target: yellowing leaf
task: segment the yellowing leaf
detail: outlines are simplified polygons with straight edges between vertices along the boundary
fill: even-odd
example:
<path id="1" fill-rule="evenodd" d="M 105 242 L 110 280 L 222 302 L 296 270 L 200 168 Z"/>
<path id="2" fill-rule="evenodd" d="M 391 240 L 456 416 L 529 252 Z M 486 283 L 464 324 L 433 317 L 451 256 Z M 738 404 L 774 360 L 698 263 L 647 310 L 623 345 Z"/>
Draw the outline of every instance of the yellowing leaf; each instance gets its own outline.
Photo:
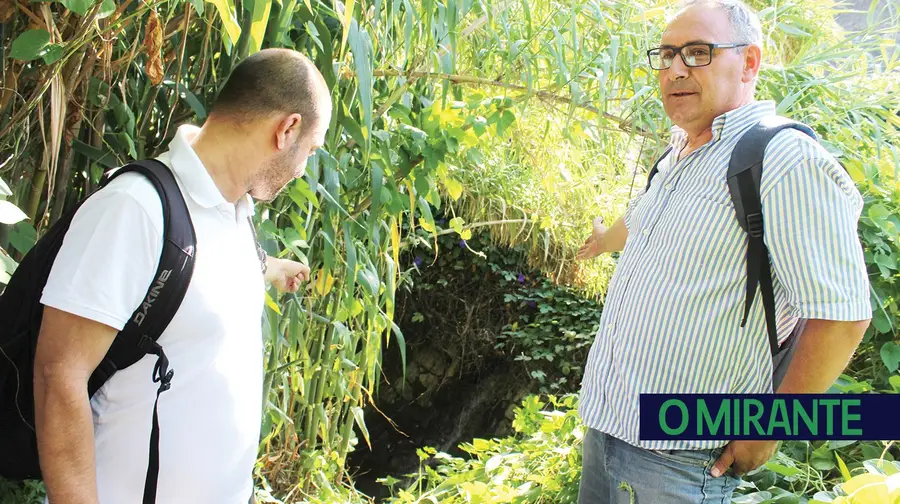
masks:
<path id="1" fill-rule="evenodd" d="M 458 200 L 462 194 L 463 187 L 461 183 L 451 178 L 444 179 L 445 186 L 449 194 L 454 201 Z"/>
<path id="2" fill-rule="evenodd" d="M 416 206 L 415 193 L 412 184 L 406 179 L 405 184 L 407 188 L 410 202 L 409 208 L 410 216 L 410 233 L 415 233 L 415 220 L 412 216 L 414 215 Z"/>
<path id="3" fill-rule="evenodd" d="M 267 26 L 269 19 L 272 2 L 272 0 L 255 0 L 253 4 L 252 21 L 250 29 L 249 42 L 249 46 L 250 54 L 257 52 L 261 49 Z"/>
<path id="4" fill-rule="evenodd" d="M 836 451 L 835 456 L 837 460 L 840 471 L 845 481 L 849 481 L 852 477 L 845 463 Z"/>
<path id="5" fill-rule="evenodd" d="M 434 233 L 436 230 L 434 225 L 426 220 L 420 217 L 419 221 L 419 225 L 426 231 L 430 233 Z"/>
<path id="6" fill-rule="evenodd" d="M 266 305 L 275 312 L 279 315 L 283 315 L 280 309 L 268 292 L 266 292 L 265 299 Z"/>
<path id="7" fill-rule="evenodd" d="M 399 228 L 398 223 L 396 217 L 391 220 L 391 241 L 394 264 L 395 264 L 397 274 L 399 280 L 400 268 L 396 266 L 399 265 L 399 257 L 400 241 Z"/>
<path id="8" fill-rule="evenodd" d="M 470 240 L 472 236 L 472 233 L 471 229 L 464 229 L 460 234 L 461 238 L 464 240 Z"/>
<path id="9" fill-rule="evenodd" d="M 232 44 L 236 44 L 241 34 L 241 28 L 236 19 L 234 6 L 232 0 L 207 0 L 216 7 L 226 33 Z"/>
<path id="10" fill-rule="evenodd" d="M 343 31 L 340 54 L 343 59 L 343 57 L 350 30 L 350 23 L 355 5 L 355 0 L 348 0 L 345 5 L 344 15 L 341 21 L 343 27 Z"/>
<path id="11" fill-rule="evenodd" d="M 325 275 L 324 271 L 320 270 L 317 275 L 315 286 L 316 292 L 321 296 L 327 295 L 331 291 L 334 281 L 334 277 L 330 274 Z"/>
<path id="12" fill-rule="evenodd" d="M 866 473 L 855 476 L 841 485 L 841 489 L 850 496 L 850 501 L 856 503 L 856 502 L 865 503 L 886 502 L 887 495 L 886 476 L 879 474 Z M 881 500 L 862 500 L 862 498 L 874 493 L 879 493 L 879 487 L 884 494 L 885 499 Z"/>

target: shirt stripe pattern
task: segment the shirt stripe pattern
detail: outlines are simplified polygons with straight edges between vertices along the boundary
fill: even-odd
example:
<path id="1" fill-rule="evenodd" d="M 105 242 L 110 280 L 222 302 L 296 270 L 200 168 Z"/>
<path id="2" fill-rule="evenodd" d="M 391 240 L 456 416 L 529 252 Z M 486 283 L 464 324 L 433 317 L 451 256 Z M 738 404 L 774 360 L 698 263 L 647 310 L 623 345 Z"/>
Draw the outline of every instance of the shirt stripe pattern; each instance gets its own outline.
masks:
<path id="1" fill-rule="evenodd" d="M 609 286 L 599 328 L 587 360 L 578 409 L 586 425 L 640 447 L 659 450 L 716 448 L 725 441 L 640 441 L 639 436 L 639 394 L 646 393 L 771 393 L 771 360 L 761 296 L 758 291 L 745 328 L 740 327 L 744 306 L 747 238 L 736 219 L 726 180 L 729 157 L 740 136 L 763 117 L 775 114 L 774 102 L 753 102 L 715 118 L 712 141 L 678 161 L 673 153 L 662 161 L 649 189 L 635 195 L 624 213 L 629 235 Z M 765 236 L 772 263 L 779 341 L 785 340 L 800 318 L 851 321 L 871 318 L 869 286 L 857 225 L 864 201 L 847 173 L 821 145 L 799 131 L 788 129 L 777 134 L 767 146 L 761 188 Z M 688 143 L 684 132 L 675 126 L 672 132 L 672 152 L 677 153 Z"/>

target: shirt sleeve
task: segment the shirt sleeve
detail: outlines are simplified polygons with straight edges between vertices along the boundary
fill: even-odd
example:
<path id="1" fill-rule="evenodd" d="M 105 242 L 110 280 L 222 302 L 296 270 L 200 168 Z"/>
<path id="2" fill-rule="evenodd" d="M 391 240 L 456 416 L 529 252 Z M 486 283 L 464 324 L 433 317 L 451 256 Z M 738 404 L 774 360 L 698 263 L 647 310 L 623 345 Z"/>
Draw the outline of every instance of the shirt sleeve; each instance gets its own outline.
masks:
<path id="1" fill-rule="evenodd" d="M 775 279 L 785 288 L 790 304 L 799 311 L 800 318 L 845 321 L 865 320 L 871 317 L 868 277 L 857 226 L 863 203 L 861 196 L 850 178 L 839 164 L 823 153 L 815 156 L 804 155 L 800 160 L 793 163 L 767 187 L 765 183 L 761 197 L 764 220 L 764 231 L 772 262 Z"/>
<path id="2" fill-rule="evenodd" d="M 42 294 L 42 304 L 95 321 L 121 330 L 142 301 L 156 272 L 162 249 L 162 210 L 158 195 L 149 183 L 135 191 L 122 190 L 122 186 L 133 188 L 144 181 L 126 180 L 131 174 L 125 174 L 112 182 L 107 187 L 88 198 L 76 213 L 65 236 Z"/>

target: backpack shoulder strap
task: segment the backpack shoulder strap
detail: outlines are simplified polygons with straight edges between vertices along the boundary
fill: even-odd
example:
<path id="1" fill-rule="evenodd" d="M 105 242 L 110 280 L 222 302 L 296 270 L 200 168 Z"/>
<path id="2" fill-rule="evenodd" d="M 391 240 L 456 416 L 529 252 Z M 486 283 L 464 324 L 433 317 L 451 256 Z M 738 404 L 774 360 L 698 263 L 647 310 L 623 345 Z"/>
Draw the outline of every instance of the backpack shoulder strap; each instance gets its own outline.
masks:
<path id="1" fill-rule="evenodd" d="M 670 144 L 665 150 L 661 156 L 656 160 L 651 169 L 648 175 L 647 184 L 646 182 L 645 191 L 649 190 L 650 184 L 653 178 L 658 172 L 658 166 L 661 161 L 672 151 L 672 147 Z"/>
<path id="2" fill-rule="evenodd" d="M 108 353 L 89 380 L 89 392 L 92 396 L 117 370 L 124 369 L 140 360 L 154 349 L 155 343 L 170 322 L 181 303 L 186 292 L 192 275 L 196 238 L 185 200 L 170 169 L 164 164 L 155 160 L 134 161 L 103 179 L 103 186 L 124 173 L 135 172 L 145 176 L 158 192 L 162 206 L 163 222 L 163 244 L 157 271 L 143 301 L 115 339 Z"/>
<path id="3" fill-rule="evenodd" d="M 157 341 L 170 322 L 183 300 L 190 282 L 194 264 L 196 237 L 186 203 L 172 172 L 165 164 L 155 160 L 137 161 L 123 167 L 104 180 L 103 186 L 122 173 L 136 172 L 146 177 L 153 185 L 160 195 L 163 217 L 163 245 L 157 271 L 144 299 L 112 344 L 107 354 L 89 380 L 89 394 L 93 395 L 117 370 L 130 366 L 149 354 L 157 355 L 152 378 L 155 383 L 160 383 L 154 405 L 148 462 L 143 499 L 143 504 L 153 504 L 156 500 L 159 466 L 159 433 L 158 404 L 160 394 L 170 388 L 170 382 L 174 373 L 162 348 Z"/>
<path id="4" fill-rule="evenodd" d="M 741 327 L 745 326 L 758 286 L 762 294 L 770 349 L 773 355 L 778 351 L 778 345 L 774 295 L 768 250 L 764 240 L 764 232 L 760 193 L 760 185 L 765 151 L 769 142 L 778 132 L 788 128 L 796 129 L 816 139 L 815 133 L 806 125 L 783 117 L 771 116 L 764 119 L 750 128 L 739 140 L 731 155 L 727 176 L 727 183 L 739 225 L 748 235 L 748 245 L 746 259 L 747 276 L 745 305 Z"/>

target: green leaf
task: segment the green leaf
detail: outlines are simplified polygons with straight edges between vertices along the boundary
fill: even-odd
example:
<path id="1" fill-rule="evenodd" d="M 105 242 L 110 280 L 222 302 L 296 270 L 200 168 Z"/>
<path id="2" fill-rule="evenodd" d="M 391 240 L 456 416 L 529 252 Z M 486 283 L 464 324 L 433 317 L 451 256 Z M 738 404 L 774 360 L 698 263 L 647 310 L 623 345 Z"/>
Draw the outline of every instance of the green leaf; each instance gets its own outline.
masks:
<path id="1" fill-rule="evenodd" d="M 96 4 L 96 0 L 60 0 L 63 5 L 68 9 L 78 14 L 83 16 Z"/>
<path id="2" fill-rule="evenodd" d="M 900 393 L 900 375 L 894 375 L 889 378 L 889 382 L 895 393 Z"/>
<path id="3" fill-rule="evenodd" d="M 431 184 L 427 176 L 421 174 L 416 177 L 415 185 L 416 195 L 424 197 L 429 193 L 431 188 Z"/>
<path id="4" fill-rule="evenodd" d="M 206 119 L 207 115 L 205 108 L 196 95 L 185 86 L 184 83 L 179 83 L 178 91 L 179 98 L 184 100 L 197 116 L 198 120 L 202 121 Z M 170 87 L 174 87 L 175 83 L 173 80 L 167 79 L 163 81 L 163 85 Z"/>
<path id="5" fill-rule="evenodd" d="M 86 144 L 76 138 L 73 142 L 72 147 L 75 151 L 108 168 L 117 168 L 119 165 L 118 161 L 115 156 L 111 153 Z"/>
<path id="6" fill-rule="evenodd" d="M 21 222 L 10 230 L 9 237 L 10 243 L 16 250 L 22 254 L 26 254 L 34 245 L 37 239 L 37 233 L 34 227 L 29 222 Z"/>
<path id="7" fill-rule="evenodd" d="M 23 220 L 27 219 L 27 215 L 14 204 L 5 200 L 0 200 L 0 223 L 10 225 L 15 224 Z"/>
<path id="8" fill-rule="evenodd" d="M 869 218 L 876 222 L 876 223 L 883 222 L 891 215 L 890 211 L 884 206 L 880 204 L 875 204 L 870 207 L 868 213 Z"/>
<path id="9" fill-rule="evenodd" d="M 881 358 L 888 370 L 892 373 L 896 371 L 900 365 L 900 346 L 892 342 L 887 342 L 881 347 L 880 352 Z"/>
<path id="10" fill-rule="evenodd" d="M 879 333 L 887 333 L 891 332 L 892 328 L 892 324 L 889 318 L 885 314 L 883 310 L 879 309 L 874 309 L 872 319 L 872 324 Z"/>
<path id="11" fill-rule="evenodd" d="M 802 472 L 802 471 L 794 467 L 784 465 L 773 462 L 766 462 L 766 468 L 778 474 L 788 477 L 793 476 Z"/>
<path id="12" fill-rule="evenodd" d="M 884 254 L 875 254 L 874 259 L 876 264 L 895 270 L 897 270 L 897 265 L 896 260 L 893 256 Z"/>
<path id="13" fill-rule="evenodd" d="M 41 57 L 50 41 L 50 34 L 46 30 L 40 29 L 31 29 L 22 33 L 12 42 L 9 55 L 13 58 L 22 61 L 30 61 Z"/>
<path id="14" fill-rule="evenodd" d="M 350 23 L 349 41 L 357 76 L 358 94 L 362 106 L 363 124 L 367 132 L 372 132 L 373 116 L 373 52 L 371 39 L 365 29 L 361 28 L 354 18 Z M 370 149 L 371 136 L 367 136 L 364 146 L 366 155 Z M 348 8 L 352 7 L 352 3 L 348 3 Z"/>
<path id="15" fill-rule="evenodd" d="M 190 1 L 194 8 L 197 13 L 198 14 L 202 16 L 204 12 L 205 1 L 203 0 L 190 0 Z"/>
<path id="16" fill-rule="evenodd" d="M 515 116 L 513 112 L 509 110 L 504 110 L 497 123 L 497 135 L 502 136 L 507 128 L 515 122 Z"/>
<path id="17" fill-rule="evenodd" d="M 103 19 L 108 17 L 113 14 L 116 10 L 116 5 L 114 0 L 103 0 L 103 1 L 97 15 L 97 19 Z"/>
<path id="18" fill-rule="evenodd" d="M 310 190 L 309 185 L 305 179 L 298 179 L 290 188 L 288 192 L 290 197 L 301 209 L 305 208 L 307 203 L 311 203 L 315 208 L 319 209 L 319 201 L 315 194 Z"/>
<path id="19" fill-rule="evenodd" d="M 357 282 L 364 287 L 369 294 L 374 297 L 377 295 L 380 284 L 378 277 L 376 273 L 366 268 L 367 269 L 359 269 L 357 276 Z"/>
<path id="20" fill-rule="evenodd" d="M 51 44 L 47 46 L 47 47 L 42 56 L 43 61 L 48 65 L 52 64 L 59 60 L 64 54 L 64 47 L 59 44 Z"/>
<path id="21" fill-rule="evenodd" d="M 351 407 L 351 409 L 355 422 L 360 429 L 367 444 L 371 451 L 371 443 L 369 437 L 369 433 L 366 426 L 364 419 L 364 414 L 363 409 L 357 406 Z"/>

